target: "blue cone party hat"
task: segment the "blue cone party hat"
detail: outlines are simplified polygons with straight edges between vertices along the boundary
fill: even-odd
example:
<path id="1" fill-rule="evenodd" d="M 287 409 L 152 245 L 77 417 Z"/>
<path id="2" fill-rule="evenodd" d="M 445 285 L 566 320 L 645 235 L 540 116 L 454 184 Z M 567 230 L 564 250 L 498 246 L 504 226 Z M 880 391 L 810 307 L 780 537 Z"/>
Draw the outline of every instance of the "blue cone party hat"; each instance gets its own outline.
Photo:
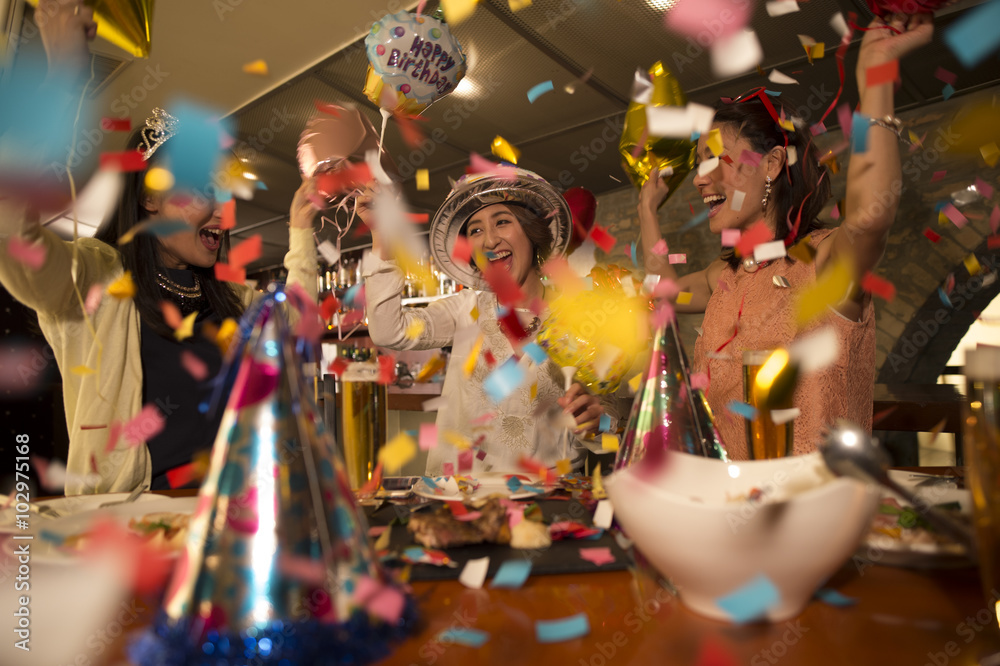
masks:
<path id="1" fill-rule="evenodd" d="M 691 387 L 689 366 L 677 331 L 676 320 L 672 319 L 656 333 L 649 367 L 636 394 L 622 442 L 615 463 L 615 470 L 622 469 L 641 463 L 652 468 L 661 463 L 668 450 L 727 460 L 726 452 L 714 422 L 713 416 L 702 391 Z"/>
<path id="2" fill-rule="evenodd" d="M 344 466 L 308 395 L 284 310 L 285 293 L 278 291 L 267 296 L 243 318 L 240 341 L 226 373 L 233 385 L 212 453 L 210 469 L 199 494 L 197 508 L 190 521 L 189 534 L 154 624 L 130 648 L 130 658 L 142 666 L 168 666 L 258 664 L 364 664 L 387 656 L 392 641 L 408 634 L 415 624 L 416 608 L 412 597 L 382 571 L 368 541 L 366 521 L 356 506 Z"/>

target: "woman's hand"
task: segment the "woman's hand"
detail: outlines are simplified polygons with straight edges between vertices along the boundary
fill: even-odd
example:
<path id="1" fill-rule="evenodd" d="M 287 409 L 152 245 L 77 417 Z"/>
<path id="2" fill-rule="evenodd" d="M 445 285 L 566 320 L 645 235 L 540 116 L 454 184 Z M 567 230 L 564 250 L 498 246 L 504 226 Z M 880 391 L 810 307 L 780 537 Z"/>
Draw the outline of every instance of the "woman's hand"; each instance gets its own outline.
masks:
<path id="1" fill-rule="evenodd" d="M 92 9 L 83 5 L 82 0 L 78 2 L 67 2 L 67 0 L 39 0 L 35 15 L 48 61 L 50 77 L 54 75 L 80 77 L 89 69 L 90 54 L 87 43 L 96 37 L 97 27 Z"/>
<path id="2" fill-rule="evenodd" d="M 651 171 L 647 180 L 640 189 L 639 200 L 639 212 L 652 212 L 654 216 L 659 208 L 665 200 L 670 190 L 665 181 L 660 176 L 659 168 L 654 167 Z"/>
<path id="3" fill-rule="evenodd" d="M 917 14 L 910 16 L 902 14 L 893 14 L 888 23 L 877 17 L 872 21 L 862 40 L 856 72 L 859 91 L 863 94 L 866 89 L 866 73 L 868 68 L 898 59 L 931 41 L 933 32 L 932 16 L 928 14 Z"/>
<path id="4" fill-rule="evenodd" d="M 588 394 L 579 383 L 573 383 L 565 395 L 556 400 L 565 413 L 573 415 L 577 425 L 576 434 L 593 434 L 598 432 L 600 425 L 600 418 L 605 413 L 598 397 Z"/>
<path id="5" fill-rule="evenodd" d="M 319 195 L 317 190 L 316 177 L 304 179 L 294 195 L 290 210 L 290 226 L 294 228 L 312 228 L 316 216 L 319 211 L 313 203 L 312 199 Z"/>

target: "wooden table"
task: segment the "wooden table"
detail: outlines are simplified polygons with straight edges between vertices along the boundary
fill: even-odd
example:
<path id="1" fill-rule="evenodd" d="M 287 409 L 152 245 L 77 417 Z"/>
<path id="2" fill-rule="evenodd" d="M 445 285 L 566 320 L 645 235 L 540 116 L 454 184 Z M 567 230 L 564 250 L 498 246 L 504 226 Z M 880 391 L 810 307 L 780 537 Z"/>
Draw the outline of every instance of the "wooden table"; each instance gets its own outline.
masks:
<path id="1" fill-rule="evenodd" d="M 422 616 L 417 633 L 398 645 L 383 664 L 462 664 L 605 666 L 609 664 L 760 665 L 897 665 L 932 666 L 974 665 L 982 655 L 1000 652 L 1000 629 L 994 624 L 983 626 L 988 610 L 976 568 L 917 571 L 878 565 L 878 553 L 870 553 L 845 564 L 827 585 L 858 601 L 852 608 L 836 607 L 813 600 L 799 617 L 783 623 L 736 626 L 698 616 L 644 576 L 625 571 L 569 575 L 534 576 L 519 590 L 468 589 L 455 581 L 415 582 L 412 587 Z M 586 637 L 555 644 L 539 644 L 534 635 L 534 620 L 562 618 L 582 612 L 588 615 L 591 631 Z M 490 632 L 491 639 L 479 649 L 438 643 L 434 637 L 450 627 L 470 627 Z M 124 635 L 111 649 L 107 664 L 123 662 Z M 699 656 L 707 649 L 729 654 L 729 660 L 699 661 Z M 139 621 L 150 622 L 155 604 L 148 604 Z M 942 471 L 936 468 L 919 468 L 930 473 Z M 187 490 L 168 494 L 191 494 Z"/>

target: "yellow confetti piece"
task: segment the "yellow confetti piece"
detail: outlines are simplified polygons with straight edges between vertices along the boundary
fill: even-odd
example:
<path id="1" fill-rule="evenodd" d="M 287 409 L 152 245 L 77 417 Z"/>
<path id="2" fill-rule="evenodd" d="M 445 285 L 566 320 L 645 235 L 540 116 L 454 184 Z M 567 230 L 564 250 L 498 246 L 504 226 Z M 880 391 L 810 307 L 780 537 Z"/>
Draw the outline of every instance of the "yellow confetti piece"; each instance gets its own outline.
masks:
<path id="1" fill-rule="evenodd" d="M 984 160 L 988 166 L 993 167 L 995 166 L 1000 158 L 1000 150 L 998 147 L 996 142 L 991 142 L 980 147 L 980 152 Z"/>
<path id="2" fill-rule="evenodd" d="M 537 397 L 537 395 L 538 387 L 537 382 L 531 385 L 530 390 L 530 398 L 533 402 Z"/>
<path id="3" fill-rule="evenodd" d="M 971 254 L 964 259 L 964 263 L 970 275 L 973 276 L 977 274 L 981 271 L 981 266 L 975 254 Z"/>
<path id="4" fill-rule="evenodd" d="M 509 0 L 509 6 L 511 11 L 515 12 L 532 5 L 532 0 Z"/>
<path id="5" fill-rule="evenodd" d="M 425 383 L 445 367 L 446 362 L 444 358 L 441 354 L 435 353 L 421 368 L 419 372 L 414 379 L 416 383 Z"/>
<path id="6" fill-rule="evenodd" d="M 108 286 L 107 293 L 112 296 L 119 299 L 124 299 L 133 298 L 136 292 L 136 288 L 132 279 L 130 271 L 125 271 L 123 275 Z"/>
<path id="7" fill-rule="evenodd" d="M 390 542 L 392 526 L 389 524 L 376 540 L 373 547 L 377 551 L 388 550 Z"/>
<path id="8" fill-rule="evenodd" d="M 162 167 L 154 167 L 148 170 L 144 181 L 147 189 L 160 192 L 170 190 L 175 185 L 175 179 L 172 173 L 168 170 Z"/>
<path id="9" fill-rule="evenodd" d="M 421 191 L 425 191 L 429 190 L 429 170 L 424 168 L 420 169 L 417 169 L 415 176 L 416 186 L 417 190 Z"/>
<path id="10" fill-rule="evenodd" d="M 445 14 L 446 20 L 452 27 L 468 18 L 475 10 L 478 0 L 441 0 L 440 4 Z"/>
<path id="11" fill-rule="evenodd" d="M 196 310 L 182 319 L 181 325 L 174 331 L 174 336 L 177 341 L 182 341 L 192 336 L 195 320 L 198 313 Z"/>
<path id="12" fill-rule="evenodd" d="M 500 135 L 497 135 L 494 139 L 491 146 L 491 150 L 494 155 L 503 160 L 516 164 L 522 152 L 516 148 Z"/>
<path id="13" fill-rule="evenodd" d="M 84 376 L 88 375 L 95 374 L 95 370 L 87 366 L 83 365 L 79 365 L 70 369 L 71 374 L 80 376 Z"/>
<path id="14" fill-rule="evenodd" d="M 417 452 L 417 444 L 409 435 L 404 432 L 399 434 L 384 446 L 379 453 L 379 459 L 383 464 L 386 471 L 393 472 L 397 472 L 408 462 L 414 458 Z"/>
<path id="15" fill-rule="evenodd" d="M 781 119 L 778 124 L 784 129 L 793 133 L 795 130 L 794 126 L 790 119 Z"/>
<path id="16" fill-rule="evenodd" d="M 637 374 L 629 380 L 628 384 L 633 393 L 637 393 L 640 385 L 642 381 L 642 373 Z"/>
<path id="17" fill-rule="evenodd" d="M 601 469 L 598 464 L 594 469 L 591 480 L 591 487 L 592 497 L 595 499 L 607 499 L 607 494 L 603 486 L 603 483 Z"/>
<path id="18" fill-rule="evenodd" d="M 434 276 L 429 264 L 422 263 L 400 247 L 395 247 L 393 254 L 400 268 L 406 273 L 413 283 L 419 286 L 426 293 L 431 296 L 437 295 L 437 281 Z"/>
<path id="19" fill-rule="evenodd" d="M 269 70 L 266 61 L 259 59 L 243 65 L 242 70 L 244 73 L 261 76 L 268 76 Z"/>
<path id="20" fill-rule="evenodd" d="M 227 353 L 233 341 L 234 337 L 238 330 L 238 324 L 236 320 L 232 318 L 227 318 L 222 323 L 215 337 L 215 342 L 224 356 Z"/>
<path id="21" fill-rule="evenodd" d="M 465 377 L 470 377 L 474 369 L 481 351 L 484 339 L 482 334 L 480 334 L 477 339 L 472 349 L 463 364 L 463 369 Z"/>
<path id="22" fill-rule="evenodd" d="M 944 212 L 939 211 L 938 218 L 939 225 L 946 225 L 950 224 L 950 220 Z"/>
<path id="23" fill-rule="evenodd" d="M 619 448 L 619 440 L 617 436 L 612 434 L 602 433 L 602 449 L 605 451 L 617 451 Z"/>
<path id="24" fill-rule="evenodd" d="M 720 130 L 716 128 L 710 131 L 706 138 L 706 144 L 714 156 L 720 156 L 724 150 L 723 141 Z"/>
<path id="25" fill-rule="evenodd" d="M 911 144 L 922 147 L 922 142 L 918 136 L 911 130 L 909 130 L 908 133 Z"/>
<path id="26" fill-rule="evenodd" d="M 441 434 L 441 438 L 447 443 L 459 450 L 464 451 L 471 448 L 471 442 L 462 434 L 455 431 L 447 430 Z"/>
<path id="27" fill-rule="evenodd" d="M 811 60 L 823 58 L 825 54 L 825 43 L 820 42 L 812 45 L 806 49 L 807 54 Z"/>
<path id="28" fill-rule="evenodd" d="M 804 238 L 787 249 L 787 254 L 797 260 L 807 264 L 812 263 L 816 255 L 816 249 L 811 246 L 808 238 Z"/>
<path id="29" fill-rule="evenodd" d="M 473 259 L 476 266 L 482 271 L 488 265 L 488 261 L 486 256 L 481 250 L 475 249 L 473 252 Z"/>
<path id="30" fill-rule="evenodd" d="M 572 466 L 569 459 L 561 459 L 556 462 L 556 470 L 559 476 L 564 476 L 570 474 L 572 470 Z"/>
<path id="31" fill-rule="evenodd" d="M 410 340 L 416 340 L 424 332 L 426 325 L 422 319 L 413 319 L 407 327 L 405 334 L 406 338 Z"/>
<path id="32" fill-rule="evenodd" d="M 479 318 L 479 310 L 477 305 L 474 305 L 471 311 L 470 310 L 470 315 L 473 321 L 477 322 Z"/>
<path id="33" fill-rule="evenodd" d="M 848 296 L 852 283 L 853 270 L 848 259 L 841 257 L 818 277 L 815 283 L 802 291 L 799 295 L 797 303 L 796 316 L 798 326 L 802 327 L 822 315 L 828 313 L 828 307 L 841 302 Z"/>
<path id="34" fill-rule="evenodd" d="M 692 299 L 692 292 L 679 292 L 675 302 L 679 305 L 685 305 L 690 303 Z"/>

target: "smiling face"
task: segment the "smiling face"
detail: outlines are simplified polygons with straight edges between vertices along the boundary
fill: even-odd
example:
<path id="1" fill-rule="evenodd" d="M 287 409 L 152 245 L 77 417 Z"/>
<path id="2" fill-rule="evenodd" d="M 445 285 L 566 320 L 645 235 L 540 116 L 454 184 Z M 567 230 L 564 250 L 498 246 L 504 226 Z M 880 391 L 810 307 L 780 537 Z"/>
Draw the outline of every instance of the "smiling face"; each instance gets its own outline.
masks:
<path id="1" fill-rule="evenodd" d="M 465 232 L 474 250 L 479 250 L 485 254 L 491 265 L 500 265 L 508 271 L 519 285 L 524 285 L 528 277 L 535 274 L 533 268 L 535 249 L 519 221 L 508 206 L 503 204 L 492 204 L 477 211 L 467 222 Z"/>
<path id="2" fill-rule="evenodd" d="M 776 148 L 763 156 L 756 167 L 740 162 L 743 151 L 757 152 L 750 142 L 737 135 L 735 127 L 730 123 L 712 125 L 714 129 L 719 129 L 723 142 L 723 154 L 730 158 L 732 165 L 720 160 L 717 168 L 704 175 L 695 174 L 694 183 L 709 209 L 709 223 L 712 233 L 720 233 L 725 229 L 745 229 L 766 216 L 762 204 L 767 176 L 775 178 L 780 174 L 784 156 L 783 148 Z M 714 157 L 707 144 L 707 134 L 703 134 L 698 142 L 697 159 L 699 164 Z M 768 216 L 774 209 L 773 193 L 767 210 Z M 743 192 L 743 202 L 739 204 L 737 192 Z M 738 210 L 734 210 L 734 198 L 739 206 Z M 773 226 L 772 220 L 768 219 L 769 226 Z"/>
<path id="3" fill-rule="evenodd" d="M 161 221 L 183 221 L 191 227 L 191 232 L 186 231 L 159 238 L 161 260 L 167 268 L 211 267 L 216 263 L 221 243 L 221 205 L 215 201 L 180 191 L 171 191 L 166 193 L 148 193 L 143 205 L 148 214 L 148 220 Z"/>

